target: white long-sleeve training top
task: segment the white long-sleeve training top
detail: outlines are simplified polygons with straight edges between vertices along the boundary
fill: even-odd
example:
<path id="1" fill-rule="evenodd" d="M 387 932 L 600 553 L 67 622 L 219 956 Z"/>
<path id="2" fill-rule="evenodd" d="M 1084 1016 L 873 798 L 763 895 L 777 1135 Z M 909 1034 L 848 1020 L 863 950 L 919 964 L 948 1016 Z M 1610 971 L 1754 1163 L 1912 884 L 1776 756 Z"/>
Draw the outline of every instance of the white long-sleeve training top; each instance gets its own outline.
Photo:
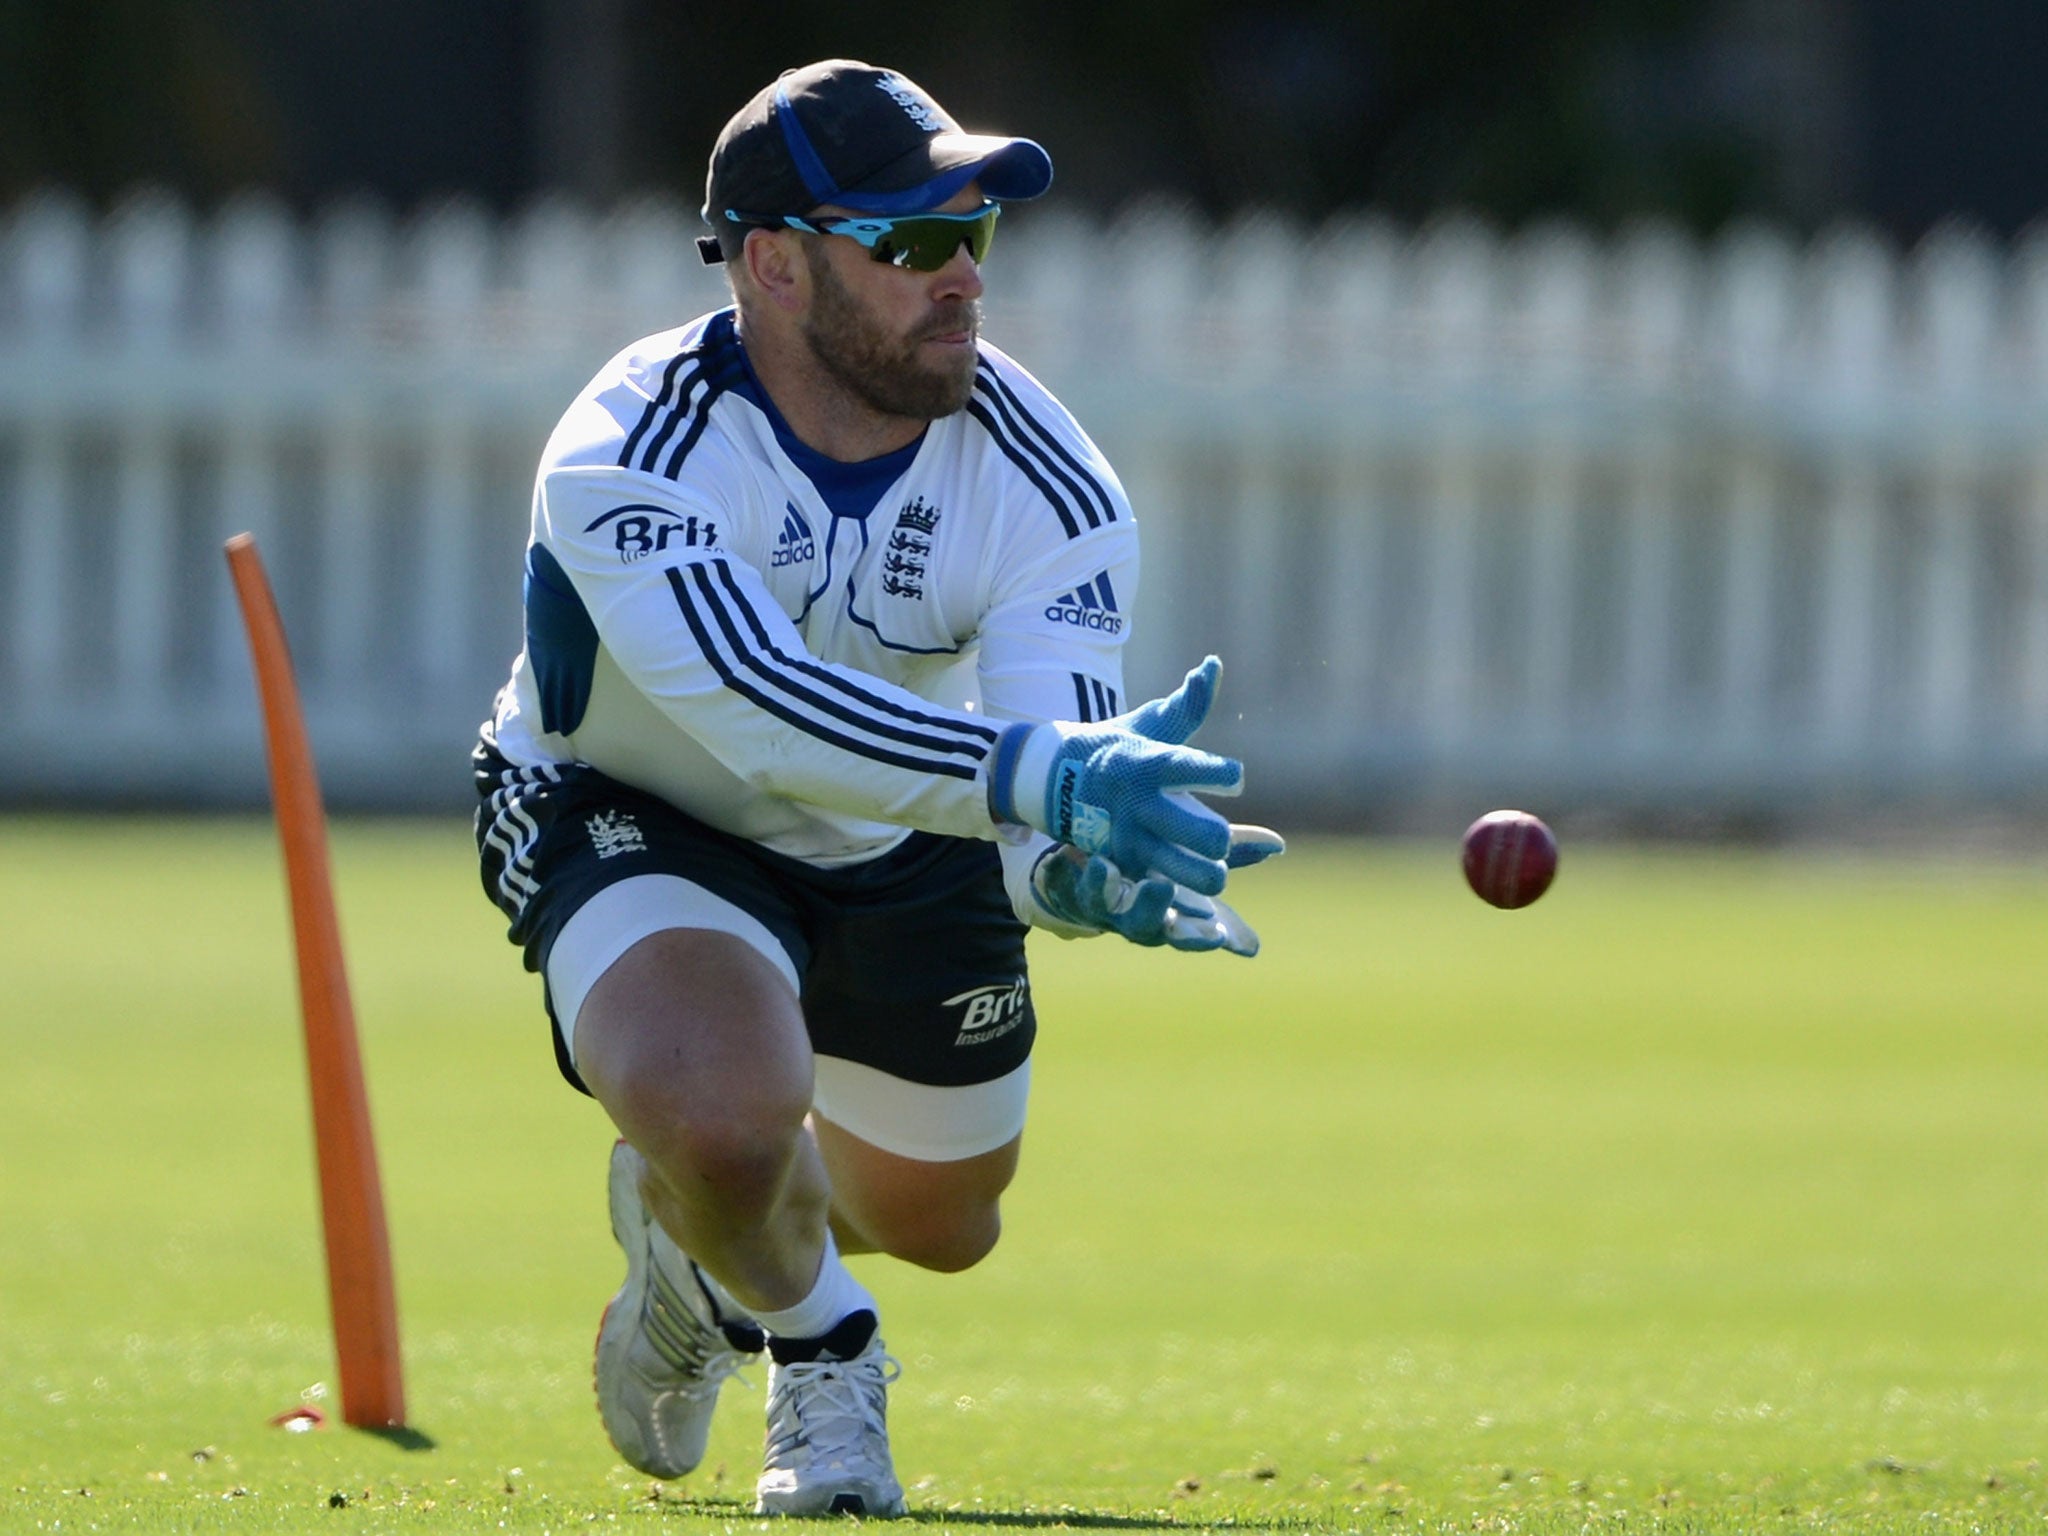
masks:
<path id="1" fill-rule="evenodd" d="M 1113 469 L 1066 410 L 1018 364 L 984 341 L 971 402 L 900 452 L 853 465 L 827 459 L 798 441 L 752 374 L 729 307 L 630 346 L 604 368 L 568 410 L 548 443 L 537 475 L 525 575 L 525 643 L 484 733 L 515 766 L 583 761 L 716 827 L 823 866 L 873 858 L 914 829 L 993 839 L 985 780 L 1001 721 L 1099 720 L 1122 711 L 1121 652 L 1138 573 L 1137 529 Z"/>

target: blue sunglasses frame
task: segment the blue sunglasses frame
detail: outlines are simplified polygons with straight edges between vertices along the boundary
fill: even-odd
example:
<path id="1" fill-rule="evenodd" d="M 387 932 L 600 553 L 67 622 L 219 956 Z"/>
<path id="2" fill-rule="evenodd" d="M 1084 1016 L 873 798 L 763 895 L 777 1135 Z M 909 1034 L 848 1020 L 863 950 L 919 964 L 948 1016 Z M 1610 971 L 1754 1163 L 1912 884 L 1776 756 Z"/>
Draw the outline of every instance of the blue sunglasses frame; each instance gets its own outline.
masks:
<path id="1" fill-rule="evenodd" d="M 944 267 L 964 244 L 977 265 L 986 257 L 1002 205 L 986 199 L 978 209 L 960 213 L 924 213 L 895 216 L 837 216 L 814 219 L 791 215 L 755 215 L 727 209 L 724 216 L 735 223 L 768 228 L 789 228 L 808 233 L 849 237 L 869 251 L 872 260 L 923 272 L 934 272 Z"/>

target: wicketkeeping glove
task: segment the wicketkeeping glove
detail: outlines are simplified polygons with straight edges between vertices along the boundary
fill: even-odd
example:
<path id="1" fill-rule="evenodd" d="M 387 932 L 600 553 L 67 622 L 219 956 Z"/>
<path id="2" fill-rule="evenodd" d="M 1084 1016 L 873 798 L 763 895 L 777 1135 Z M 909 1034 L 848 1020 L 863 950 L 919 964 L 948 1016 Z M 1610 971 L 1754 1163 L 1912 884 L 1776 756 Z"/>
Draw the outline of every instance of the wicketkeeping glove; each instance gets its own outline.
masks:
<path id="1" fill-rule="evenodd" d="M 1223 949 L 1249 958 L 1261 947 L 1257 933 L 1221 898 L 1206 897 L 1157 875 L 1134 882 L 1124 878 L 1113 863 L 1099 854 L 1083 856 L 1074 850 L 1055 847 L 1039 860 L 1032 873 L 1032 895 L 1058 922 L 1116 933 L 1133 943 L 1192 951 Z M 1232 825 L 1227 866 L 1244 867 L 1285 851 L 1280 835 L 1262 827 Z"/>
<path id="2" fill-rule="evenodd" d="M 1211 655 L 1171 695 L 1101 724 L 1054 722 L 1008 726 L 998 743 L 989 779 L 989 806 L 995 820 L 1030 826 L 1089 853 L 1103 854 L 1120 870 L 1161 877 L 1212 897 L 1224 889 L 1231 830 L 1224 818 L 1192 798 L 1189 791 L 1234 795 L 1242 788 L 1242 763 L 1183 745 L 1207 717 L 1220 678 L 1221 662 Z"/>

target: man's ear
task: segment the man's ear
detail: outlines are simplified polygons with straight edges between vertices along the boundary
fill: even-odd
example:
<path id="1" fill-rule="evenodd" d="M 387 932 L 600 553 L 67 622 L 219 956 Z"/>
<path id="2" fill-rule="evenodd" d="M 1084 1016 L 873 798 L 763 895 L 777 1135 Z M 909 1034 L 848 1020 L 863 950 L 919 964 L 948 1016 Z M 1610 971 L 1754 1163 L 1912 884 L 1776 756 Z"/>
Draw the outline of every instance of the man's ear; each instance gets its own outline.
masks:
<path id="1" fill-rule="evenodd" d="M 799 313 L 808 305 L 810 293 L 810 275 L 796 231 L 769 230 L 756 227 L 748 231 L 742 253 L 742 258 L 750 279 L 765 298 L 786 312 Z"/>

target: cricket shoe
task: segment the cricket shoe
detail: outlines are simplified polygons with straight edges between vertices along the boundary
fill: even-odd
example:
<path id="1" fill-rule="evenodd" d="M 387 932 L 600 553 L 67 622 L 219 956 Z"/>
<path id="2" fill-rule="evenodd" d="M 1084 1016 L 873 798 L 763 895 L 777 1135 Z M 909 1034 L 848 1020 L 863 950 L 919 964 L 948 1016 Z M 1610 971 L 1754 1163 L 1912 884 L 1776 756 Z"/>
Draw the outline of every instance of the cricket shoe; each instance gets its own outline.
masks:
<path id="1" fill-rule="evenodd" d="M 900 1374 L 900 1365 L 885 1353 L 873 1312 L 856 1311 L 818 1340 L 769 1339 L 770 1365 L 764 1469 L 757 1486 L 756 1513 L 798 1516 L 849 1514 L 877 1518 L 902 1516 L 906 1511 L 902 1489 L 894 1473 L 886 1425 L 887 1388 Z"/>
<path id="2" fill-rule="evenodd" d="M 765 1346 L 762 1331 L 750 1317 L 723 1313 L 702 1273 L 654 1221 L 639 1192 L 645 1159 L 622 1139 L 612 1150 L 608 1198 L 612 1230 L 627 1259 L 626 1281 L 605 1310 L 597 1339 L 594 1375 L 600 1415 L 613 1445 L 631 1466 L 656 1478 L 675 1478 L 690 1471 L 702 1461 L 720 1386 Z"/>

